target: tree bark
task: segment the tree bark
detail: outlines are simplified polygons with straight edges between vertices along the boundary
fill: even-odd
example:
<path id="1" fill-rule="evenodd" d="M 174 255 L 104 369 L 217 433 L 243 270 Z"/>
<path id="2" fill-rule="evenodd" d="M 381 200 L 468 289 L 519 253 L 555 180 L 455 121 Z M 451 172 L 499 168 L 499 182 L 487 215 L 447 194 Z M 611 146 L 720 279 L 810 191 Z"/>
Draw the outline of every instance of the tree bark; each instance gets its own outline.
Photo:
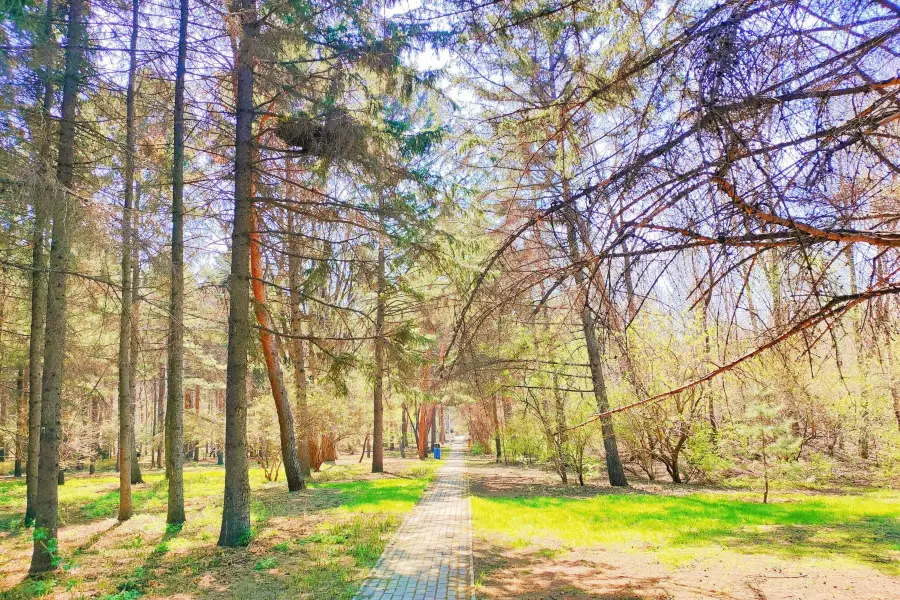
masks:
<path id="1" fill-rule="evenodd" d="M 499 464 L 502 458 L 502 451 L 499 416 L 497 397 L 496 393 L 492 395 L 492 414 L 494 427 L 495 447 L 495 461 Z"/>
<path id="2" fill-rule="evenodd" d="M 292 360 L 297 411 L 296 430 L 296 438 L 299 449 L 299 458 L 302 477 L 310 477 L 309 426 L 309 419 L 307 403 L 307 386 L 306 349 L 302 334 L 302 324 L 303 316 L 301 306 L 300 261 L 299 251 L 294 233 L 294 223 L 292 213 L 288 213 L 288 228 L 291 236 L 289 259 L 288 257 L 290 323 L 292 339 L 289 346 Z"/>
<path id="3" fill-rule="evenodd" d="M 273 335 L 274 324 L 266 308 L 266 293 L 263 281 L 262 255 L 260 247 L 258 218 L 255 210 L 251 206 L 250 261 L 251 283 L 254 299 L 254 311 L 259 326 L 260 343 L 266 364 L 268 377 L 274 401 L 279 425 L 280 443 L 283 463 L 289 491 L 297 491 L 306 488 L 299 459 L 292 411 L 285 386 L 281 364 L 281 354 L 277 347 L 277 341 Z M 253 194 L 253 186 L 251 186 L 251 198 Z"/>
<path id="4" fill-rule="evenodd" d="M 374 418 L 372 443 L 374 452 L 372 458 L 372 473 L 380 473 L 384 471 L 383 460 L 383 412 L 384 344 L 385 296 L 386 279 L 385 275 L 386 263 L 384 225 L 384 199 L 380 193 L 378 219 L 379 217 L 377 292 L 374 350 L 375 368 L 375 374 L 373 396 L 373 410 Z"/>
<path id="5" fill-rule="evenodd" d="M 130 363 L 129 374 L 132 425 L 130 439 L 131 467 L 131 485 L 143 483 L 137 452 L 136 440 L 137 380 L 136 381 L 139 347 L 140 297 L 139 289 L 141 268 L 140 261 L 139 215 L 141 194 L 140 181 L 136 181 L 133 206 L 132 243 L 132 299 L 131 304 L 132 310 L 129 359 Z"/>
<path id="6" fill-rule="evenodd" d="M 26 508 L 24 521 L 27 527 L 33 524 L 36 516 L 37 486 L 41 423 L 42 365 L 44 339 L 45 313 L 47 302 L 47 275 L 45 271 L 44 247 L 47 218 L 44 203 L 36 194 L 33 203 L 34 218 L 32 238 L 32 268 L 30 286 L 31 313 L 29 343 L 28 442 L 26 468 Z M 51 139 L 50 125 L 53 96 L 52 78 L 50 73 L 51 55 L 56 50 L 52 35 L 54 9 L 53 0 L 48 0 L 46 6 L 43 42 L 46 50 L 41 75 L 43 91 L 40 109 L 42 120 L 42 137 L 40 143 L 38 172 L 42 185 L 47 173 Z M 37 189 L 47 189 L 41 185 Z"/>
<path id="7" fill-rule="evenodd" d="M 401 458 L 406 458 L 406 449 L 408 442 L 408 413 L 406 404 L 404 403 L 401 408 L 401 433 L 400 450 Z"/>
<path id="8" fill-rule="evenodd" d="M 170 313 L 167 346 L 167 398 L 165 432 L 165 454 L 168 489 L 167 523 L 177 525 L 185 522 L 183 478 L 183 394 L 184 323 L 183 319 L 184 289 L 184 205 L 183 201 L 184 185 L 184 96 L 187 44 L 188 0 L 180 0 L 179 38 L 177 56 L 174 107 L 173 176 Z"/>
<path id="9" fill-rule="evenodd" d="M 156 443 L 156 468 L 163 468 L 162 457 L 163 448 L 165 444 L 165 426 L 166 384 L 166 371 L 164 365 L 160 365 L 157 391 L 156 406 L 156 422 L 158 430 L 155 434 L 160 436 Z"/>
<path id="10" fill-rule="evenodd" d="M 73 182 L 76 108 L 84 47 L 83 0 L 70 0 L 67 30 L 67 43 L 59 135 L 57 178 L 58 187 L 51 210 L 52 221 L 45 334 L 40 431 L 40 457 L 38 466 L 35 523 L 36 528 L 30 572 L 36 574 L 55 569 L 58 563 L 57 533 L 58 529 L 58 487 L 61 404 L 67 321 L 67 303 L 66 292 L 70 236 L 75 220 L 70 218 L 68 194 Z"/>
<path id="11" fill-rule="evenodd" d="M 23 475 L 23 467 L 26 450 L 26 441 L 28 433 L 27 418 L 27 403 L 24 386 L 24 367 L 20 364 L 17 375 L 16 386 L 17 412 L 17 420 L 15 446 L 15 454 L 14 477 L 18 478 Z"/>
<path id="12" fill-rule="evenodd" d="M 419 416 L 419 425 L 417 435 L 418 454 L 421 461 L 428 457 L 427 440 L 427 402 L 423 399 L 420 407 Z"/>
<path id="13" fill-rule="evenodd" d="M 119 444 L 118 461 L 120 480 L 118 520 L 123 521 L 130 519 L 133 513 L 131 490 L 131 468 L 132 416 L 130 375 L 131 371 L 130 352 L 131 348 L 132 290 L 132 254 L 131 241 L 134 174 L 134 84 L 136 65 L 136 48 L 138 32 L 138 0 L 132 0 L 132 23 L 130 43 L 128 82 L 126 92 L 126 136 L 124 170 L 124 204 L 122 216 L 121 300 L 118 365 Z"/>
<path id="14" fill-rule="evenodd" d="M 236 65 L 236 90 L 235 181 L 234 220 L 231 251 L 231 271 L 229 283 L 229 329 L 226 383 L 225 485 L 222 522 L 218 544 L 223 547 L 245 545 L 249 542 L 250 526 L 249 504 L 250 500 L 246 435 L 247 407 L 246 384 L 249 338 L 249 301 L 250 271 L 249 258 L 252 206 L 252 173 L 254 100 L 253 46 L 260 28 L 254 0 L 235 0 L 231 11 L 240 15 L 242 34 Z"/>
<path id="15" fill-rule="evenodd" d="M 590 366 L 592 386 L 598 413 L 603 413 L 609 410 L 608 398 L 602 362 L 602 350 L 596 334 L 596 324 L 588 300 L 585 274 L 579 267 L 575 272 L 576 283 L 583 288 L 584 297 L 580 311 L 583 333 Z M 624 487 L 628 485 L 618 450 L 612 418 L 608 415 L 600 419 L 609 481 L 612 486 Z M 580 264 L 580 256 L 576 226 L 577 215 L 573 214 L 575 210 L 570 210 L 567 227 L 570 257 L 573 264 Z"/>
<path id="16" fill-rule="evenodd" d="M 436 442 L 437 438 L 437 407 L 436 403 L 432 403 L 430 414 L 430 437 L 429 450 L 433 457 Z"/>

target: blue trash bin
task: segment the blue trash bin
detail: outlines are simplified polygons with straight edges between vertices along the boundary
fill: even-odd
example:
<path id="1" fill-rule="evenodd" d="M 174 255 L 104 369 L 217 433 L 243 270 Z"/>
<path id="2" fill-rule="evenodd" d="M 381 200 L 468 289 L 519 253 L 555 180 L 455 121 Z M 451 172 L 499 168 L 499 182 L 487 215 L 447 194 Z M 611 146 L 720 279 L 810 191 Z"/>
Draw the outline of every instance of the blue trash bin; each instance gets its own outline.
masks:
<path id="1" fill-rule="evenodd" d="M 433 450 L 433 454 L 435 459 L 441 459 L 441 449 L 440 444 L 435 444 Z"/>

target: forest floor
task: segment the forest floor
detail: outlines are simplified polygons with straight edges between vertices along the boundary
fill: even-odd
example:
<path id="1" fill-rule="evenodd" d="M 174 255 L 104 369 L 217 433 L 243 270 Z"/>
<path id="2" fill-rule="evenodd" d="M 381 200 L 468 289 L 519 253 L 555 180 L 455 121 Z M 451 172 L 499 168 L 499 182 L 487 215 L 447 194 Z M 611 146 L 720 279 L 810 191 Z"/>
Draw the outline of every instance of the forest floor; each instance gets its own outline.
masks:
<path id="1" fill-rule="evenodd" d="M 117 522 L 118 480 L 117 473 L 69 474 L 60 491 L 60 544 L 63 569 L 48 579 L 35 581 L 26 578 L 31 550 L 31 531 L 21 526 L 25 490 L 24 481 L 0 477 L 0 598 L 99 598 L 127 600 L 139 598 L 187 598 L 269 599 L 284 598 L 349 599 L 368 574 L 403 517 L 419 499 L 439 463 L 431 460 L 423 463 L 413 458 L 401 459 L 394 453 L 386 453 L 384 475 L 369 474 L 370 462 L 357 463 L 359 456 L 341 455 L 335 465 L 324 465 L 305 491 L 289 495 L 282 477 L 276 482 L 265 482 L 261 468 L 251 468 L 253 537 L 248 548 L 224 549 L 217 547 L 225 470 L 212 464 L 189 465 L 185 471 L 186 524 L 179 530 L 166 529 L 165 519 L 167 498 L 166 484 L 160 471 L 144 471 L 145 483 L 134 487 L 135 516 L 125 523 Z"/>
<path id="2" fill-rule="evenodd" d="M 554 473 L 526 467 L 497 465 L 490 456 L 469 459 L 473 513 L 476 591 L 479 598 L 645 600 L 669 599 L 768 600 L 782 599 L 823 600 L 844 599 L 863 600 L 900 598 L 900 491 L 880 489 L 775 490 L 766 505 L 756 491 L 632 480 L 630 489 L 620 490 L 598 483 L 586 486 L 562 485 Z"/>

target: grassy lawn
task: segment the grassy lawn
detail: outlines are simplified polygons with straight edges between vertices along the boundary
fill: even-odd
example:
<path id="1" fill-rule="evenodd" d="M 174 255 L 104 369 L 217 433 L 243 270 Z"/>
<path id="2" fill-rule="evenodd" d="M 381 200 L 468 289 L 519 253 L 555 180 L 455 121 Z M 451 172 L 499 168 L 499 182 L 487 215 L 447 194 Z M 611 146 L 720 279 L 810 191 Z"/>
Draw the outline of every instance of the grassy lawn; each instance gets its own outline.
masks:
<path id="1" fill-rule="evenodd" d="M 795 585 L 835 577 L 824 589 L 801 589 L 804 598 L 882 598 L 880 590 L 900 590 L 900 492 L 893 490 L 869 490 L 855 493 L 810 491 L 779 491 L 771 504 L 762 504 L 759 495 L 745 491 L 700 489 L 683 486 L 644 485 L 637 481 L 629 490 L 613 490 L 600 484 L 591 487 L 563 486 L 533 469 L 496 466 L 475 462 L 473 467 L 473 524 L 475 532 L 476 580 L 480 597 L 641 599 L 646 598 L 770 598 L 791 590 L 765 589 L 766 584 Z"/>
<path id="2" fill-rule="evenodd" d="M 251 520 L 254 534 L 248 549 L 217 548 L 225 470 L 214 466 L 195 466 L 185 470 L 186 525 L 179 531 L 165 528 L 166 483 L 159 471 L 144 473 L 145 484 L 134 487 L 135 517 L 126 523 L 117 523 L 118 479 L 116 473 L 99 473 L 92 476 L 70 474 L 60 492 L 60 540 L 64 569 L 46 581 L 26 581 L 32 533 L 21 526 L 25 490 L 24 481 L 0 478 L 0 598 L 89 597 L 128 599 L 172 597 L 195 598 L 350 598 L 380 554 L 403 514 L 412 508 L 431 479 L 438 463 L 388 457 L 384 476 L 373 476 L 352 457 L 343 457 L 339 463 L 316 474 L 307 491 L 289 495 L 283 482 L 266 482 L 260 469 L 250 470 L 252 491 Z"/>
<path id="3" fill-rule="evenodd" d="M 793 494 L 779 497 L 777 503 L 762 504 L 757 500 L 741 499 L 730 493 L 703 493 L 674 496 L 633 493 L 610 493 L 587 498 L 533 497 L 473 497 L 473 521 L 476 531 L 505 537 L 514 546 L 541 544 L 572 547 L 600 545 L 654 552 L 665 561 L 679 563 L 691 560 L 707 549 L 726 549 L 742 553 L 848 560 L 870 565 L 890 574 L 900 574 L 900 493 L 877 492 L 856 496 L 805 495 Z"/>

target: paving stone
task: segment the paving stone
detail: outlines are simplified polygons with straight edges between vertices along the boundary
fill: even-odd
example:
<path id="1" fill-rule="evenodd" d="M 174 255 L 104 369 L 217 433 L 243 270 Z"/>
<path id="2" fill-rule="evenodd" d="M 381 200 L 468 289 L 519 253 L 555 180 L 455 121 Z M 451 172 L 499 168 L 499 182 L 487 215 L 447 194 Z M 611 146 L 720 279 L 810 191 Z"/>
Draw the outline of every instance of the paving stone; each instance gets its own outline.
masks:
<path id="1" fill-rule="evenodd" d="M 425 492 L 422 498 L 405 519 L 370 574 L 356 595 L 354 600 L 361 600 L 376 597 L 385 600 L 419 600 L 426 598 L 437 600 L 460 599 L 475 599 L 472 587 L 472 542 L 471 513 L 465 464 L 461 444 L 454 442 L 442 466 L 438 469 L 435 482 Z"/>

